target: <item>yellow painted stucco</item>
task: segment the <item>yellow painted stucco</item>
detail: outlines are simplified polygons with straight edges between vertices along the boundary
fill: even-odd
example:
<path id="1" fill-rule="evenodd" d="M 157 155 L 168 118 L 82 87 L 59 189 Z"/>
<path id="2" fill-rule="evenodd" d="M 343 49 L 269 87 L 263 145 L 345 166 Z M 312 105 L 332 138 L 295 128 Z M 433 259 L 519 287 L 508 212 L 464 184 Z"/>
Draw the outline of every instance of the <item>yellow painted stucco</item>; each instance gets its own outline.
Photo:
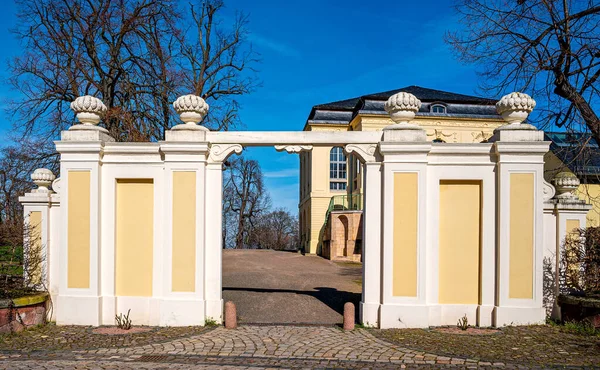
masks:
<path id="1" fill-rule="evenodd" d="M 196 242 L 196 172 L 192 171 L 175 171 L 173 175 L 172 246 L 172 291 L 177 292 L 195 292 L 195 287 Z"/>
<path id="2" fill-rule="evenodd" d="M 307 213 L 301 225 L 301 230 L 305 230 L 304 250 L 308 253 L 319 253 L 319 247 L 322 242 L 323 231 L 326 222 L 325 217 L 331 197 L 352 191 L 353 194 L 361 194 L 363 186 L 360 175 L 355 188 L 348 186 L 348 191 L 329 191 L 329 151 L 332 147 L 314 147 L 310 156 L 310 163 L 308 170 L 300 175 L 300 186 L 310 187 L 308 194 L 301 195 L 299 203 L 299 214 Z M 488 139 L 492 136 L 493 130 L 505 123 L 502 119 L 481 119 L 473 118 L 416 116 L 414 121 L 426 130 L 428 140 L 441 139 L 446 142 L 467 143 L 478 143 Z M 341 124 L 305 123 L 304 131 L 379 131 L 393 123 L 389 116 L 359 112 L 347 125 Z M 349 183 L 354 179 L 348 178 Z"/>
<path id="3" fill-rule="evenodd" d="M 429 140 L 441 139 L 446 142 L 463 143 L 476 143 L 484 141 L 491 137 L 494 129 L 506 123 L 500 119 L 480 119 L 472 118 L 468 119 L 452 117 L 437 117 L 417 116 L 413 121 L 417 124 L 425 129 Z M 394 123 L 389 117 L 379 115 L 359 114 L 349 123 L 352 131 L 379 131 Z"/>
<path id="4" fill-rule="evenodd" d="M 533 281 L 534 221 L 534 173 L 510 173 L 510 210 L 509 233 L 510 237 L 509 242 L 510 249 L 509 264 L 509 297 L 521 299 L 533 299 Z"/>
<path id="5" fill-rule="evenodd" d="M 40 284 L 42 277 L 42 224 L 42 211 L 31 211 L 29 215 L 28 234 L 29 232 L 29 248 L 28 253 L 30 253 L 29 257 L 32 262 L 32 267 L 31 271 L 26 271 L 29 275 L 29 281 L 34 285 Z"/>
<path id="6" fill-rule="evenodd" d="M 586 219 L 586 227 L 600 227 L 600 184 L 581 184 L 578 188 L 576 193 L 579 197 L 581 199 L 585 200 L 587 203 L 592 205 L 593 207 L 588 213 Z"/>
<path id="7" fill-rule="evenodd" d="M 308 176 L 301 175 L 301 181 L 308 182 L 305 187 L 308 189 L 307 196 L 300 200 L 299 210 L 300 214 L 306 210 L 307 216 L 302 227 L 308 230 L 308 240 L 305 241 L 305 252 L 313 254 L 319 253 L 325 226 L 325 218 L 330 201 L 333 196 L 346 194 L 346 191 L 335 191 L 330 190 L 329 164 L 329 157 L 332 146 L 314 146 L 311 152 L 309 164 L 311 171 L 308 171 Z"/>
<path id="8" fill-rule="evenodd" d="M 440 304 L 478 304 L 480 296 L 480 275 L 481 217 L 481 181 L 466 181 L 444 180 L 440 182 L 439 235 L 439 287 L 438 298 Z"/>
<path id="9" fill-rule="evenodd" d="M 566 230 L 567 236 L 571 236 L 570 237 L 578 235 L 577 231 L 580 227 L 580 221 L 577 219 L 569 219 L 567 220 L 566 221 Z"/>
<path id="10" fill-rule="evenodd" d="M 90 171 L 68 171 L 68 189 L 67 193 L 68 201 L 67 218 L 68 216 L 67 229 L 67 286 L 70 288 L 78 288 L 85 289 L 90 287 L 90 231 L 91 223 L 90 219 L 91 195 L 91 175 Z"/>
<path id="11" fill-rule="evenodd" d="M 393 230 L 393 281 L 392 290 L 394 296 L 417 297 L 417 264 L 418 220 L 418 173 L 394 173 Z"/>
<path id="12" fill-rule="evenodd" d="M 153 179 L 119 179 L 116 184 L 116 247 L 115 280 L 116 296 L 152 296 L 153 256 L 153 248 L 154 190 Z"/>

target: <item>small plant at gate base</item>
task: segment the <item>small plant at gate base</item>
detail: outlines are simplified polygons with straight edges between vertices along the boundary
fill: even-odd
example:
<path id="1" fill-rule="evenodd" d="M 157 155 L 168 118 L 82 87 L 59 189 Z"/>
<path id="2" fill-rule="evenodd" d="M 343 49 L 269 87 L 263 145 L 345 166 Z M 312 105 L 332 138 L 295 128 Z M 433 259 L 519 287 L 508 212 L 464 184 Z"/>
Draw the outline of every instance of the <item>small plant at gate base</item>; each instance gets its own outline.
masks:
<path id="1" fill-rule="evenodd" d="M 457 327 L 464 331 L 468 329 L 469 326 L 468 321 L 466 314 L 462 317 L 462 318 L 458 320 L 457 325 Z"/>
<path id="2" fill-rule="evenodd" d="M 205 326 L 210 327 L 218 326 L 217 325 L 217 323 L 215 319 L 211 317 L 207 317 L 205 320 Z"/>
<path id="3" fill-rule="evenodd" d="M 127 315 L 123 315 L 122 313 L 118 315 L 115 315 L 116 324 L 119 329 L 127 330 L 131 329 L 132 325 L 132 321 L 129 317 L 130 313 L 130 308 L 127 313 Z"/>

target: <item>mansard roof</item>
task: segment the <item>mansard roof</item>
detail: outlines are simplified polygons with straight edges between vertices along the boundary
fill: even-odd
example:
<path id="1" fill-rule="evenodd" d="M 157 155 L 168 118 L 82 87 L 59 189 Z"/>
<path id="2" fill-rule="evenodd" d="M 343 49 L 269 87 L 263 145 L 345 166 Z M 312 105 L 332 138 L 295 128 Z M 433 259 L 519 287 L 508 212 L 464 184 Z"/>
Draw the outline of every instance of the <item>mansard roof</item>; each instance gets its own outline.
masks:
<path id="1" fill-rule="evenodd" d="M 582 182 L 593 183 L 600 183 L 600 148 L 598 144 L 589 133 L 561 132 L 546 132 L 545 139 L 552 142 L 549 149 L 566 165 L 568 169 L 578 176 Z"/>
<path id="2" fill-rule="evenodd" d="M 307 120 L 308 124 L 348 124 L 359 113 L 387 115 L 383 107 L 385 101 L 391 96 L 399 92 L 409 92 L 421 100 L 423 104 L 417 115 L 425 116 L 465 117 L 490 118 L 499 119 L 500 117 L 496 112 L 495 104 L 497 100 L 455 93 L 415 86 L 409 86 L 403 88 L 365 95 L 349 99 L 316 105 L 312 109 Z M 446 113 L 430 113 L 431 104 L 441 104 L 446 106 Z"/>

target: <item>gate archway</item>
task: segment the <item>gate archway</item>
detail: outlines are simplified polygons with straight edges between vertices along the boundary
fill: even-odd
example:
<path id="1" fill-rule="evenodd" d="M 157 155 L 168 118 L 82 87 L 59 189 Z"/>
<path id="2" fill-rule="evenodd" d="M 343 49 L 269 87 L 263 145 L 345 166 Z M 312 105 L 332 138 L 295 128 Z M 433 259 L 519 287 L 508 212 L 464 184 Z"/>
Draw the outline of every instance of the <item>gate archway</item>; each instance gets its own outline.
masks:
<path id="1" fill-rule="evenodd" d="M 98 127 L 100 101 L 90 96 L 77 99 L 73 105 L 83 123 L 62 132 L 55 146 L 61 157 L 60 180 L 54 183 L 55 194 L 47 189 L 48 173 L 34 177 L 40 188 L 20 198 L 25 207 L 26 221 L 39 220 L 42 248 L 47 254 L 42 271 L 54 303 L 57 324 L 112 325 L 116 314 L 130 309 L 134 322 L 147 325 L 203 325 L 208 318 L 222 321 L 222 165 L 228 156 L 253 146 L 271 146 L 294 154 L 318 146 L 343 146 L 345 152 L 355 154 L 363 164 L 364 188 L 363 252 L 363 290 L 359 311 L 362 324 L 384 328 L 450 325 L 465 315 L 479 326 L 542 323 L 546 314 L 542 304 L 543 244 L 556 247 L 576 221 L 584 228 L 589 207 L 573 201 L 569 207 L 552 198 L 552 186 L 543 181 L 544 154 L 549 150 L 543 132 L 521 122 L 533 108 L 532 99 L 523 94 L 511 94 L 498 102 L 498 108 L 508 124 L 497 129 L 489 142 L 468 144 L 428 142 L 424 129 L 409 122 L 421 106 L 419 99 L 402 91 L 389 99 L 385 105 L 393 123 L 382 131 L 332 132 L 211 132 L 198 125 L 206 109 L 193 105 L 179 111 L 185 123 L 166 131 L 165 141 L 145 143 L 116 143 L 103 128 Z M 556 225 L 554 238 L 544 237 L 544 223 Z M 544 210 L 550 203 L 553 211 L 544 221 Z M 469 238 L 455 237 L 457 227 Z M 471 258 L 454 258 L 462 253 Z"/>

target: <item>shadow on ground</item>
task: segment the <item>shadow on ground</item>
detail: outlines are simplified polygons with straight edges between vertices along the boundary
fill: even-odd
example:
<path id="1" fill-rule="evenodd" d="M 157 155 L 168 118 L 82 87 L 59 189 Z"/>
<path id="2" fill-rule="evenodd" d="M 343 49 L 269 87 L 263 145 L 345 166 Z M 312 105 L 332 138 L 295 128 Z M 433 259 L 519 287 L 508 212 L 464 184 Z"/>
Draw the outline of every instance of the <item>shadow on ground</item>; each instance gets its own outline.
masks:
<path id="1" fill-rule="evenodd" d="M 345 302 L 352 302 L 355 306 L 355 319 L 357 323 L 359 318 L 358 309 L 361 297 L 361 293 L 356 293 L 344 291 L 339 291 L 335 288 L 321 287 L 317 287 L 314 291 L 279 289 L 251 288 L 240 288 L 230 287 L 224 288 L 223 293 L 235 291 L 242 292 L 267 293 L 287 293 L 305 295 L 315 298 L 326 305 L 342 316 Z"/>

